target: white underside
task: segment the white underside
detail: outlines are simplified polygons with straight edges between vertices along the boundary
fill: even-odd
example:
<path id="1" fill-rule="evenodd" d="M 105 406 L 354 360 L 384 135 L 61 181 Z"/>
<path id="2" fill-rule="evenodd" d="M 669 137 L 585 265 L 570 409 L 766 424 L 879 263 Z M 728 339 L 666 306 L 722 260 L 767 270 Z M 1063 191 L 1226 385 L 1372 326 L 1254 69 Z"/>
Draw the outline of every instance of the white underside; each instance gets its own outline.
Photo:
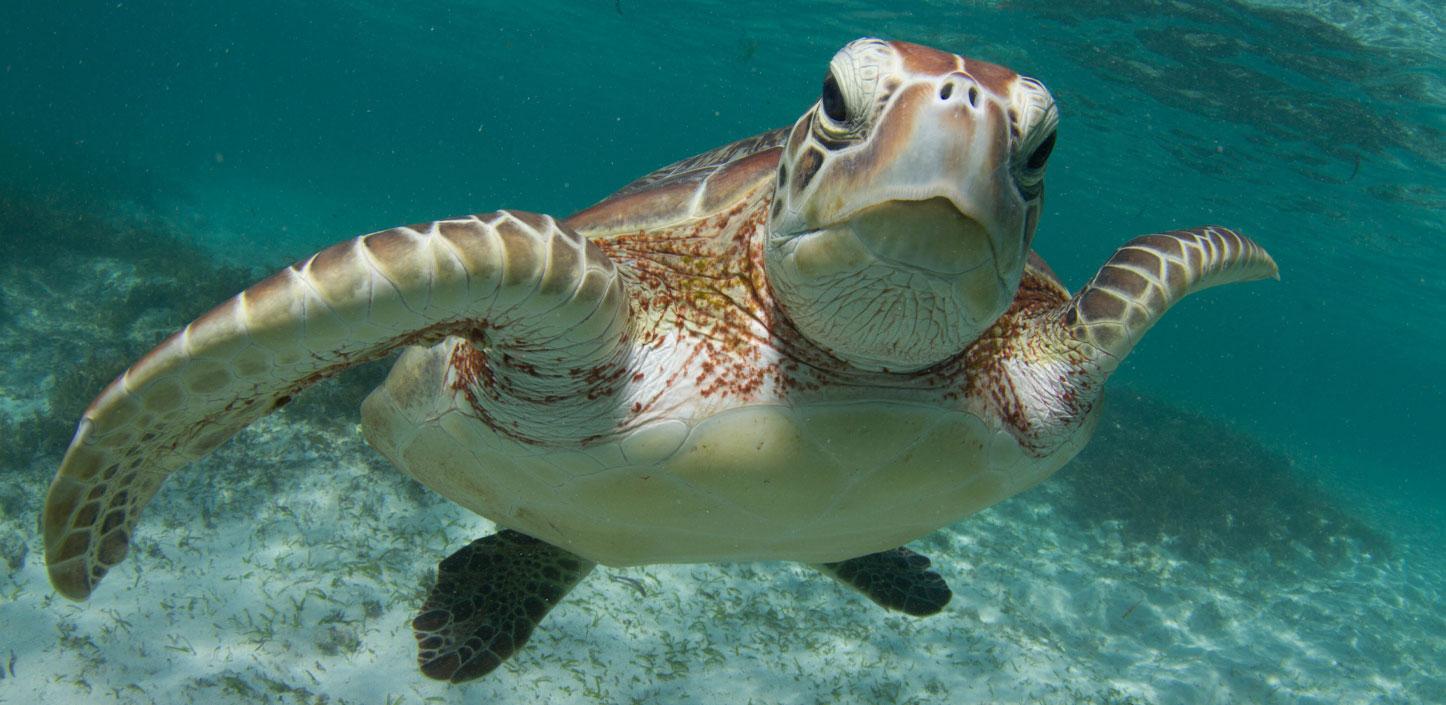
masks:
<path id="1" fill-rule="evenodd" d="M 525 445 L 496 434 L 451 392 L 441 392 L 437 349 L 409 351 L 387 382 L 368 398 L 362 409 L 366 439 L 405 472 L 442 495 L 494 521 L 608 565 L 778 559 L 815 562 L 840 560 L 899 546 L 1030 487 L 1050 475 L 1078 449 L 1072 446 L 1043 459 L 1027 455 L 1010 434 L 968 413 L 900 402 L 860 401 L 794 407 L 779 403 L 738 406 L 701 419 L 653 421 L 618 439 L 570 449 Z"/>

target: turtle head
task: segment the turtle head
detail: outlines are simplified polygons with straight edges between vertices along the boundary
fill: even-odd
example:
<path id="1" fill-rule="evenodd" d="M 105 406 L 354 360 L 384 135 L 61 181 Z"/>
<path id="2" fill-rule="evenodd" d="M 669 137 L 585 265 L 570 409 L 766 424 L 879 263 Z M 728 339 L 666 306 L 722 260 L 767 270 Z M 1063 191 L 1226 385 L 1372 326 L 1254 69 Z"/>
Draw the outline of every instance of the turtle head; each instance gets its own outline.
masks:
<path id="1" fill-rule="evenodd" d="M 831 61 L 818 102 L 795 123 L 783 150 L 764 252 L 768 279 L 774 296 L 795 326 L 809 339 L 857 367 L 900 372 L 921 369 L 957 355 L 1005 311 L 1015 295 L 1041 208 L 1045 163 L 1054 144 L 1057 115 L 1051 94 L 1038 82 L 1005 68 L 910 44 L 861 38 L 845 46 Z"/>

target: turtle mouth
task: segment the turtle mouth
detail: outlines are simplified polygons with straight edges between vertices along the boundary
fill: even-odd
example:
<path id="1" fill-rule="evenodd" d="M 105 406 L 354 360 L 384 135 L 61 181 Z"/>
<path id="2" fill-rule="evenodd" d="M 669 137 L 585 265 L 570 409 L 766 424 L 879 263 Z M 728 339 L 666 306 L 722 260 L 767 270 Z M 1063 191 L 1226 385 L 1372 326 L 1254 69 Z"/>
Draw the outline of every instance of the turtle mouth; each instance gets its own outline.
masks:
<path id="1" fill-rule="evenodd" d="M 849 217 L 842 226 L 851 230 L 860 243 L 877 259 L 899 267 L 916 270 L 942 277 L 958 277 L 995 261 L 993 242 L 984 226 L 977 220 L 964 213 L 947 197 L 934 197 L 920 200 L 891 200 L 863 209 Z"/>

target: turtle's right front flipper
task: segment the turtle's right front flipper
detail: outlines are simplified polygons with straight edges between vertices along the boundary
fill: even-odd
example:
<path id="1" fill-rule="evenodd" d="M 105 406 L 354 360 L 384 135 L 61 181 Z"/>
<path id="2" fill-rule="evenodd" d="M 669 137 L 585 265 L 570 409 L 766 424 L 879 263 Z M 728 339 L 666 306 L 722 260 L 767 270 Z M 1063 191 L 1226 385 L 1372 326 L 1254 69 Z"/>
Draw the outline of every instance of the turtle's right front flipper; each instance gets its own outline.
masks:
<path id="1" fill-rule="evenodd" d="M 429 677 L 457 683 L 478 678 L 492 671 L 525 644 L 537 624 L 570 590 L 592 570 L 596 564 L 550 544 L 515 531 L 505 530 L 470 543 L 440 563 L 436 583 L 413 625 L 418 644 L 420 670 Z"/>
<path id="2" fill-rule="evenodd" d="M 1017 396 L 1003 412 L 1017 419 L 1021 438 L 1034 448 L 1052 452 L 1073 439 L 1084 440 L 1077 433 L 1079 425 L 1090 422 L 1106 381 L 1144 336 L 1172 306 L 1185 297 L 1213 286 L 1278 277 L 1277 264 L 1259 244 L 1227 228 L 1211 226 L 1139 236 L 1120 247 L 1085 286 L 1069 299 L 1064 299 L 1062 286 L 1049 297 L 1034 295 L 1041 301 L 1030 324 L 1040 326 L 1042 344 L 1021 346 L 1019 361 L 1009 366 L 1007 383 Z"/>
<path id="3" fill-rule="evenodd" d="M 1069 339 L 1084 346 L 1100 378 L 1110 374 L 1158 319 L 1175 303 L 1186 296 L 1217 285 L 1278 277 L 1278 266 L 1259 244 L 1225 227 L 1204 227 L 1138 237 L 1119 248 L 1087 285 L 1074 296 L 1059 317 Z"/>
<path id="4" fill-rule="evenodd" d="M 598 247 L 549 217 L 523 213 L 501 212 L 379 232 L 338 244 L 255 285 L 207 313 L 156 347 L 106 388 L 87 409 L 46 498 L 43 529 L 50 580 L 59 592 L 73 599 L 86 599 L 107 570 L 124 559 L 135 519 L 169 473 L 206 454 L 254 420 L 271 411 L 314 382 L 405 345 L 434 342 L 455 334 L 499 348 L 542 370 L 563 359 L 565 370 L 604 364 L 620 351 L 629 312 L 618 269 Z"/>

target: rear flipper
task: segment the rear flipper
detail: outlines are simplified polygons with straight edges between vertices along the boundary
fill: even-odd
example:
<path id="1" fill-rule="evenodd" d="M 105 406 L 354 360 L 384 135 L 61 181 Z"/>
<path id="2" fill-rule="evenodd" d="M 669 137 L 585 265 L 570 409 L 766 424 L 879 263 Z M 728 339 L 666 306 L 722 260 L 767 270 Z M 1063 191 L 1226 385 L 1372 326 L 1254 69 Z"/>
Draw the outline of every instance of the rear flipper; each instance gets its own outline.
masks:
<path id="1" fill-rule="evenodd" d="M 505 530 L 478 540 L 457 551 L 439 564 L 436 583 L 413 625 L 419 648 L 419 665 L 423 673 L 432 678 L 456 683 L 482 677 L 496 668 L 525 644 L 536 625 L 570 590 L 594 568 L 594 563 L 550 544 L 514 531 Z"/>
<path id="2" fill-rule="evenodd" d="M 894 549 L 833 563 L 815 564 L 818 570 L 861 593 L 882 607 L 919 617 L 932 615 L 942 610 L 952 598 L 952 592 L 939 574 L 929 569 L 931 565 L 929 558 L 900 546 Z"/>

